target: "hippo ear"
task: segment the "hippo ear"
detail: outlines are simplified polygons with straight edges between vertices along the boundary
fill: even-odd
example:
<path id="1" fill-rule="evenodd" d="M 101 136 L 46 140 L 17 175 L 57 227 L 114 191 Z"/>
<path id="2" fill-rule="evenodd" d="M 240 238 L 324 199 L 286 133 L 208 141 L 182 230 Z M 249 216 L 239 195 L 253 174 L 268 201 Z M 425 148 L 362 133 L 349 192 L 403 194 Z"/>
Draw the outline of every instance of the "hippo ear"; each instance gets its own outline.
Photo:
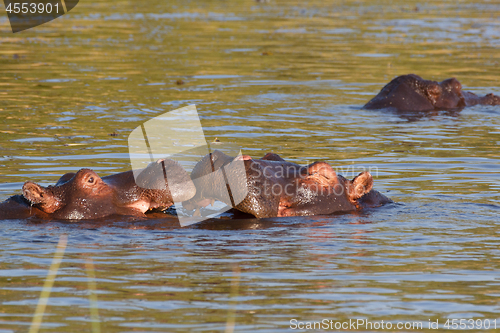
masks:
<path id="1" fill-rule="evenodd" d="M 268 153 L 260 160 L 282 161 L 286 161 L 277 154 L 273 153 Z"/>
<path id="2" fill-rule="evenodd" d="M 60 178 L 57 182 L 55 186 L 58 186 L 67 183 L 74 175 L 75 177 L 75 173 L 67 173 L 60 177 Z"/>
<path id="3" fill-rule="evenodd" d="M 370 173 L 365 171 L 361 173 L 352 180 L 349 189 L 349 199 L 352 201 L 356 200 L 360 198 L 365 194 L 369 192 L 373 187 L 373 179 Z"/>

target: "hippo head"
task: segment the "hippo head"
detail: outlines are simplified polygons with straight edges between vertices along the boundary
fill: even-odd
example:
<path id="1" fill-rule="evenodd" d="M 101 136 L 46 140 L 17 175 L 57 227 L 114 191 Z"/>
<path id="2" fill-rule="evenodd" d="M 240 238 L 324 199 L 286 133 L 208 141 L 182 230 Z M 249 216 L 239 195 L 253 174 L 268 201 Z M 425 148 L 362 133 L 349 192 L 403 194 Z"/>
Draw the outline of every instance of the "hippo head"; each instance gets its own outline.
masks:
<path id="1" fill-rule="evenodd" d="M 223 202 L 242 212 L 261 218 L 287 216 L 320 215 L 341 212 L 353 211 L 368 206 L 372 202 L 362 202 L 363 198 L 373 191 L 373 178 L 369 172 L 362 172 L 351 181 L 337 174 L 327 162 L 315 162 L 307 166 L 303 166 L 283 160 L 279 155 L 268 153 L 261 159 L 253 159 L 247 155 L 241 155 L 235 158 L 216 150 L 212 153 L 207 155 L 196 165 L 191 174 L 193 181 L 197 188 L 196 195 L 190 200 L 183 202 L 183 207 L 188 210 L 197 209 L 208 205 L 215 199 Z M 379 198 L 373 197 L 373 206 L 380 202 Z M 238 163 L 233 162 L 242 162 L 243 167 L 237 167 Z"/>
<path id="2" fill-rule="evenodd" d="M 44 212 L 52 215 L 57 218 L 72 219 L 81 219 L 96 218 L 111 215 L 116 213 L 116 208 L 113 204 L 113 189 L 108 185 L 93 171 L 89 169 L 81 169 L 69 180 L 61 185 L 44 187 L 32 182 L 26 182 L 23 186 L 23 196 L 33 205 Z"/>
<path id="3" fill-rule="evenodd" d="M 351 181 L 336 173 L 331 166 L 324 162 L 317 162 L 307 166 L 307 173 L 298 179 L 298 183 L 297 190 L 281 198 L 279 207 L 278 216 L 318 215 L 329 214 L 340 212 L 354 211 L 363 208 L 359 200 L 372 191 L 373 187 L 373 178 L 369 172 L 362 172 Z"/>
<path id="4" fill-rule="evenodd" d="M 162 160 L 151 164 L 140 172 L 135 172 L 138 177 L 134 177 L 134 171 L 125 172 L 101 178 L 93 171 L 89 169 L 82 169 L 75 173 L 69 173 L 61 177 L 55 186 L 44 187 L 32 182 L 26 182 L 23 187 L 23 196 L 35 207 L 55 218 L 76 220 L 81 219 L 93 219 L 105 217 L 111 215 L 129 215 L 142 216 L 150 209 L 165 209 L 177 202 L 189 199 L 194 195 L 196 190 L 189 176 L 179 164 L 170 160 Z M 169 171 L 168 183 L 165 177 L 166 167 Z"/>
<path id="5" fill-rule="evenodd" d="M 460 108 L 466 105 L 460 82 L 454 78 L 445 80 L 439 83 L 435 81 L 425 80 L 419 76 L 414 74 L 410 74 L 397 77 L 388 84 L 371 100 L 363 107 L 367 109 L 374 109 L 391 108 L 400 111 L 419 111 L 442 110 Z"/>

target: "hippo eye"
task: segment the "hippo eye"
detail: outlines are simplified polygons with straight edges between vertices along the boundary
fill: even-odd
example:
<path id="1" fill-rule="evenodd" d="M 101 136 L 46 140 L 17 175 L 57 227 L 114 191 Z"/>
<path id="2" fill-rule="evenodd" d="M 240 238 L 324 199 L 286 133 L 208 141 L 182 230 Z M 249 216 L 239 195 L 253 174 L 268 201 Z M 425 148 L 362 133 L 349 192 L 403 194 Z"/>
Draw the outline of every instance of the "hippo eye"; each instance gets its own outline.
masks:
<path id="1" fill-rule="evenodd" d="M 94 177 L 90 177 L 88 180 L 89 183 L 94 183 Z"/>

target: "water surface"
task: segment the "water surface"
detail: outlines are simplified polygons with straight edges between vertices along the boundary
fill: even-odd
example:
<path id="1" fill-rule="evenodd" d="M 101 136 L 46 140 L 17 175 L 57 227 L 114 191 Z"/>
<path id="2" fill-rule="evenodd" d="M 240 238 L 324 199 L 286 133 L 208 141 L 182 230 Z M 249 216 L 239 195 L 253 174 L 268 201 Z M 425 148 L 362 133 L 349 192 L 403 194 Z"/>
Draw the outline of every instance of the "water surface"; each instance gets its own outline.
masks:
<path id="1" fill-rule="evenodd" d="M 0 200 L 19 193 L 25 180 L 52 185 L 62 174 L 87 167 L 103 175 L 129 170 L 127 138 L 133 128 L 158 115 L 189 104 L 196 104 L 208 142 L 215 138 L 242 146 L 242 152 L 258 158 L 271 151 L 300 164 L 323 159 L 348 178 L 369 167 L 375 178 L 375 188 L 399 203 L 357 214 L 295 218 L 230 220 L 222 218 L 181 229 L 170 216 L 141 221 L 126 218 L 76 223 L 21 220 L 0 221 L 0 333 L 28 331 L 60 235 L 68 235 L 68 245 L 49 300 L 42 327 L 47 332 L 91 331 L 87 261 L 91 259 L 95 268 L 98 308 L 102 332 L 151 332 L 224 331 L 234 318 L 236 332 L 288 332 L 292 318 L 302 321 L 365 319 L 373 321 L 444 321 L 455 318 L 496 319 L 500 327 L 499 285 L 500 143 L 500 108 L 480 105 L 460 111 L 408 114 L 364 110 L 360 107 L 395 76 L 412 73 L 438 81 L 455 76 L 465 88 L 478 94 L 499 93 L 500 5 L 492 1 L 446 1 L 441 3 L 345 1 L 327 5 L 322 1 L 274 1 L 261 3 L 244 0 L 229 3 L 225 1 L 104 1 L 82 2 L 67 15 L 27 32 L 12 34 L 5 15 L 0 22 L 0 165 Z"/>

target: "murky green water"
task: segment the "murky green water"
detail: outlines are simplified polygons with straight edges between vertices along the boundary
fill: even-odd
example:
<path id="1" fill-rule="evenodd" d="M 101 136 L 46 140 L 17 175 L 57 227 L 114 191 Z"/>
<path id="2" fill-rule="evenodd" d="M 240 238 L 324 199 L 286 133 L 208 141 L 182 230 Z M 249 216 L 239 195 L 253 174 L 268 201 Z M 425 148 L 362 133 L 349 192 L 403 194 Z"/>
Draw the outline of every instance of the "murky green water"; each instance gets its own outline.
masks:
<path id="1" fill-rule="evenodd" d="M 415 73 L 427 79 L 441 80 L 454 76 L 471 92 L 500 94 L 500 5 L 494 1 L 398 2 L 345 1 L 326 4 L 322 1 L 273 1 L 266 3 L 247 1 L 83 1 L 66 16 L 27 32 L 12 34 L 5 14 L 0 21 L 0 200 L 17 193 L 27 179 L 46 184 L 54 183 L 63 173 L 89 167 L 103 175 L 129 170 L 127 138 L 131 130 L 157 115 L 193 103 L 197 105 L 208 140 L 218 139 L 240 145 L 245 153 L 258 158 L 271 151 L 299 164 L 324 159 L 350 178 L 363 167 L 374 170 L 375 187 L 400 204 L 358 214 L 262 220 L 219 220 L 180 229 L 172 218 L 136 222 L 127 219 L 73 224 L 56 222 L 0 221 L 0 332 L 27 332 L 60 236 L 67 233 L 68 243 L 43 319 L 42 332 L 91 331 L 92 322 L 86 261 L 92 259 L 96 274 L 97 304 L 102 332 L 147 332 L 230 331 L 233 319 L 235 332 L 277 332 L 290 330 L 290 320 L 306 321 L 364 319 L 390 322 L 439 320 L 440 325 L 452 318 L 496 319 L 500 328 L 500 260 L 498 228 L 500 224 L 500 108 L 479 106 L 456 112 L 440 112 L 424 116 L 359 109 L 396 75 Z"/>

